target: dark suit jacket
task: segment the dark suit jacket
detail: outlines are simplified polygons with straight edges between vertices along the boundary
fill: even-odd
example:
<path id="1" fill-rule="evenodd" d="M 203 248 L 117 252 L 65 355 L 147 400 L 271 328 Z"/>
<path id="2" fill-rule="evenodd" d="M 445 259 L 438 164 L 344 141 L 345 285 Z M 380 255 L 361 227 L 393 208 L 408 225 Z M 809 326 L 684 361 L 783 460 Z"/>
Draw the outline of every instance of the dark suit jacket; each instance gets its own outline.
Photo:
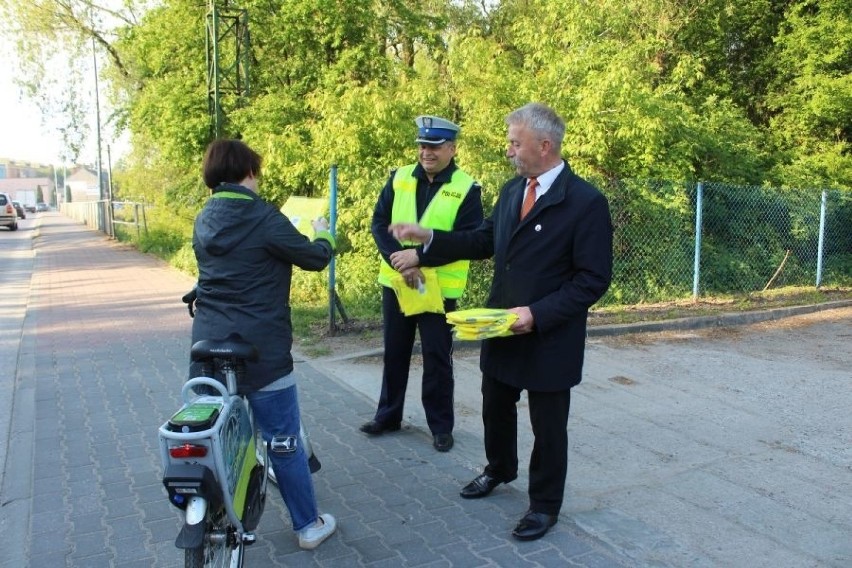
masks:
<path id="1" fill-rule="evenodd" d="M 494 275 L 487 307 L 506 308 L 529 306 L 535 321 L 533 333 L 483 340 L 480 367 L 483 373 L 515 387 L 546 392 L 569 389 L 581 381 L 588 309 L 608 290 L 612 273 L 612 224 L 607 200 L 596 188 L 572 172 L 566 162 L 565 168 L 523 221 L 518 220 L 526 179 L 517 176 L 504 185 L 491 215 L 476 230 L 457 232 L 435 232 L 427 253 L 446 257 L 476 259 L 494 257 Z"/>

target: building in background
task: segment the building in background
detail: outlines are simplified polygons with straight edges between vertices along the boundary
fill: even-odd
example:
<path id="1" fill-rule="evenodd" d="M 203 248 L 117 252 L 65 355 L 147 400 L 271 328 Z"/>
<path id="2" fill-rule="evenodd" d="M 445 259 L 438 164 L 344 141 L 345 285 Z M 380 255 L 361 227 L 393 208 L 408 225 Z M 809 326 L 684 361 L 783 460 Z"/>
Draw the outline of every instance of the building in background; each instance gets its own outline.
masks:
<path id="1" fill-rule="evenodd" d="M 21 178 L 52 177 L 52 166 L 48 164 L 44 164 L 15 160 L 4 158 L 0 158 L 0 179 Z"/>
<path id="2" fill-rule="evenodd" d="M 58 204 L 57 197 L 61 203 L 62 196 L 56 196 L 53 165 L 26 161 L 0 158 L 0 191 L 9 194 L 13 200 L 19 202 L 32 211 L 34 211 L 37 203 L 42 202 L 54 205 Z"/>
<path id="3" fill-rule="evenodd" d="M 28 205 L 42 202 L 57 206 L 66 200 L 66 188 L 70 202 L 98 201 L 101 197 L 101 189 L 98 183 L 97 168 L 79 165 L 71 167 L 67 172 L 63 169 L 54 172 L 54 167 L 50 165 L 0 158 L 0 191 L 9 193 L 12 199 Z M 106 189 L 109 184 L 106 172 L 104 172 L 102 186 Z M 60 190 L 55 191 L 57 182 Z M 63 177 L 66 172 L 67 176 L 63 183 Z M 54 175 L 59 182 L 54 181 Z"/>
<path id="4" fill-rule="evenodd" d="M 91 169 L 85 166 L 77 166 L 71 170 L 67 178 L 66 183 L 70 193 L 72 203 L 91 201 L 96 201 L 100 199 L 100 188 L 98 182 L 98 177 L 95 169 Z"/>
<path id="5" fill-rule="evenodd" d="M 0 179 L 0 193 L 5 193 L 9 195 L 13 201 L 18 201 L 33 212 L 37 203 L 42 202 L 52 204 L 56 204 L 55 186 L 52 178 L 44 177 L 20 177 L 12 178 Z"/>

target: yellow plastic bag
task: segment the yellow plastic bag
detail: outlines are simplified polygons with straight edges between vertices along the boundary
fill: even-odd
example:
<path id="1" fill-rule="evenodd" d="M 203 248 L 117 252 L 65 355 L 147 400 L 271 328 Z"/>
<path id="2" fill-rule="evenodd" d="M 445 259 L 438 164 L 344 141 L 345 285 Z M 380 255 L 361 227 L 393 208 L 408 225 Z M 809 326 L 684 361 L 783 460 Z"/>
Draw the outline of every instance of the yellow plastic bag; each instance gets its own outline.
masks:
<path id="1" fill-rule="evenodd" d="M 409 288 L 401 274 L 396 274 L 391 280 L 392 287 L 396 294 L 402 312 L 406 317 L 423 313 L 444 313 L 444 303 L 435 269 L 420 268 L 426 280 L 417 288 Z"/>

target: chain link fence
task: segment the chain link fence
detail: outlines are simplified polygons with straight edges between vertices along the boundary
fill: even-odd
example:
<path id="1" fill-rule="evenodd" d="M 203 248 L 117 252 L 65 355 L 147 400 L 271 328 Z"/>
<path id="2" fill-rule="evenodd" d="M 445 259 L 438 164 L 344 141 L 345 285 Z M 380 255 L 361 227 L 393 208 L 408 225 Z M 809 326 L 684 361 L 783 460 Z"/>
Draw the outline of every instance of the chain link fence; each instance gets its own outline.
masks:
<path id="1" fill-rule="evenodd" d="M 845 190 L 802 190 L 733 185 L 718 183 L 677 183 L 665 181 L 620 180 L 616 182 L 598 184 L 609 198 L 614 226 L 614 279 L 610 290 L 602 301 L 601 305 L 646 303 L 706 295 L 746 293 L 781 286 L 852 286 L 852 192 Z"/>
<path id="2" fill-rule="evenodd" d="M 714 182 L 690 183 L 653 180 L 620 180 L 609 182 L 591 179 L 609 198 L 614 228 L 614 273 L 611 288 L 597 305 L 629 305 L 754 292 L 781 286 L 852 287 L 852 192 L 848 189 L 793 189 L 734 185 Z M 104 201 L 61 204 L 63 213 L 107 234 L 114 235 L 116 228 L 147 231 L 144 203 L 114 202 L 111 209 Z M 474 303 L 484 301 L 488 293 L 492 268 L 489 261 L 472 264 L 467 298 Z M 375 259 L 374 250 L 370 249 L 370 263 Z M 360 263 L 364 259 L 353 256 Z"/>

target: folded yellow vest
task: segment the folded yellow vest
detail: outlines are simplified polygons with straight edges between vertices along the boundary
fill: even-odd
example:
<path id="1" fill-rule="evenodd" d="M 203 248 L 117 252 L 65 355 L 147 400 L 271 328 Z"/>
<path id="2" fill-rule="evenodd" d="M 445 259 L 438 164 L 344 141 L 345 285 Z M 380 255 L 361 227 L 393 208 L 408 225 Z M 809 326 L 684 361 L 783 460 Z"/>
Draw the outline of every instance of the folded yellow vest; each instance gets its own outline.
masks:
<path id="1" fill-rule="evenodd" d="M 459 340 L 477 340 L 514 335 L 509 328 L 518 319 L 518 315 L 503 309 L 483 308 L 464 309 L 448 313 L 446 317 L 448 323 L 454 326 L 454 336 Z"/>

